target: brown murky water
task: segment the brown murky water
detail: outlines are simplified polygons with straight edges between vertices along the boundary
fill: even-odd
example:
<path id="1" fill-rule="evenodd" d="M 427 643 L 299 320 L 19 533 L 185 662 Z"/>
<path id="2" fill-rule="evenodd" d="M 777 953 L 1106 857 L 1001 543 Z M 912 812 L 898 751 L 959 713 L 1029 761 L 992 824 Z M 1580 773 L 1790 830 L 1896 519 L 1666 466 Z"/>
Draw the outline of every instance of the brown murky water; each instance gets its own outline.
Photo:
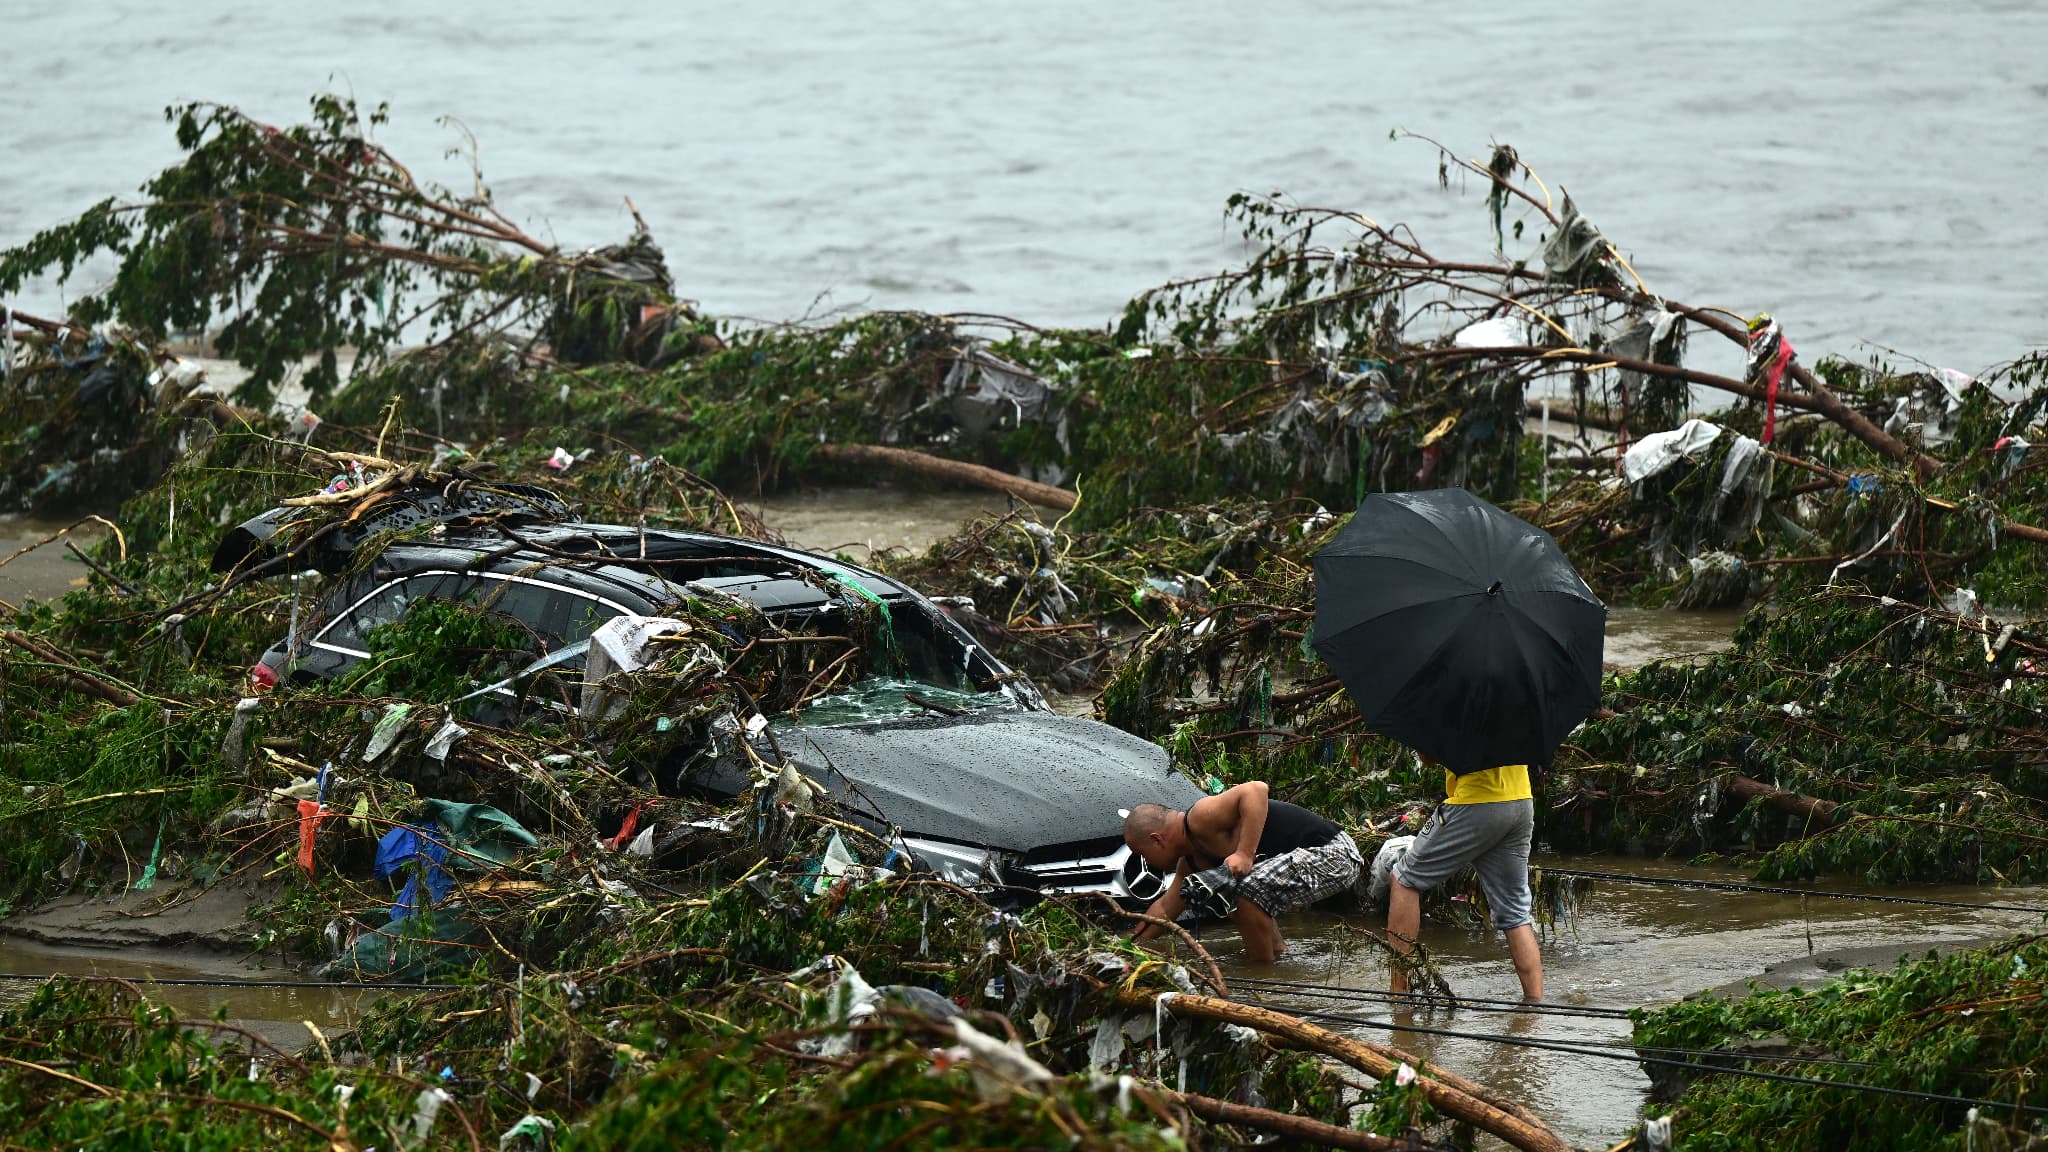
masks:
<path id="1" fill-rule="evenodd" d="M 1543 940 L 1547 1004 L 1565 1007 L 1629 1008 L 1672 1001 L 1711 987 L 1748 980 L 1778 962 L 1844 949 L 1873 949 L 1853 964 L 1889 965 L 1891 948 L 1914 950 L 2040 928 L 2045 918 L 2038 914 L 1934 908 L 1873 902 L 1600 883 L 1580 904 L 1576 921 Z M 1526 1103 L 1578 1146 L 1606 1147 L 1637 1120 L 1649 1083 L 1628 1047 L 1629 1023 L 1620 1019 L 1466 1009 L 1411 1018 L 1419 1026 L 1621 1052 L 1625 1059 L 1570 1054 L 1483 1040 L 1394 1031 L 1384 1026 L 1324 1020 L 1325 1026 L 1401 1047 Z M 1204 939 L 1229 981 L 1244 977 L 1340 988 L 1385 991 L 1388 973 L 1383 957 L 1356 930 L 1360 925 L 1383 929 L 1384 917 L 1339 917 L 1309 912 L 1281 922 L 1291 944 L 1278 964 L 1251 966 L 1233 932 L 1212 929 Z M 1517 1000 L 1520 986 L 1498 935 L 1426 923 L 1422 938 L 1458 995 L 1478 999 Z M 1746 881 L 1741 870 L 1656 861 L 1553 857 L 1536 863 L 1600 871 L 1720 881 Z M 1385 1022 L 1390 1014 L 1384 1002 L 1332 1000 L 1300 989 L 1258 992 L 1241 983 L 1232 992 L 1248 1001 Z M 1965 902 L 2048 906 L 2048 888 L 1929 887 L 1885 890 L 1891 894 Z"/>
<path id="2" fill-rule="evenodd" d="M 749 505 L 794 546 L 827 553 L 846 551 L 857 560 L 885 547 L 919 552 L 953 533 L 978 514 L 1004 512 L 1007 500 L 999 494 L 966 492 L 915 492 L 883 487 L 780 494 Z M 1628 668 L 1654 660 L 1703 655 L 1726 648 L 1742 615 L 1741 611 L 1683 612 L 1614 606 L 1609 612 L 1605 660 Z"/>
<path id="3" fill-rule="evenodd" d="M 1008 510 L 1008 498 L 995 492 L 917 492 L 887 486 L 780 493 L 748 505 L 795 547 L 831 554 L 844 551 L 858 561 L 883 548 L 919 552 L 956 531 L 979 514 L 1000 514 Z"/>
<path id="4" fill-rule="evenodd" d="M 64 549 L 67 539 L 83 549 L 105 536 L 105 529 L 94 523 L 83 524 L 53 542 L 32 547 L 72 525 L 72 521 L 50 521 L 13 517 L 0 517 L 0 562 L 0 598 L 18 606 L 25 599 L 51 600 L 62 596 L 67 590 L 84 585 L 88 568 Z"/>
<path id="5" fill-rule="evenodd" d="M 329 1034 L 352 1025 L 380 994 L 400 995 L 345 985 L 281 987 L 266 984 L 305 984 L 306 976 L 292 969 L 238 964 L 233 959 L 205 953 L 51 947 L 0 937 L 0 1007 L 19 1002 L 33 990 L 34 981 L 15 977 L 58 973 L 131 979 L 184 1018 L 209 1019 L 225 1007 L 231 1022 L 253 1032 L 286 1052 L 296 1052 L 313 1041 L 305 1022 L 310 1021 Z"/>

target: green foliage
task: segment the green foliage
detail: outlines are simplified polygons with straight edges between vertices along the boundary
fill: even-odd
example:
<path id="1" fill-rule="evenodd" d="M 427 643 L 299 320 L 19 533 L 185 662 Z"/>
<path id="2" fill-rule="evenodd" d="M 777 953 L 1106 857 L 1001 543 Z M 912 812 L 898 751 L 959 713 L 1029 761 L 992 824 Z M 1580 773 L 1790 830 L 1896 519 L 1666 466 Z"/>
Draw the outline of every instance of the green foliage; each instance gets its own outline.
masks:
<path id="1" fill-rule="evenodd" d="M 526 666 L 539 652 L 539 642 L 521 622 L 484 604 L 432 599 L 412 605 L 402 619 L 373 628 L 365 639 L 372 656 L 331 682 L 335 693 L 436 702 L 451 701 L 482 684 L 495 682 Z"/>
<path id="2" fill-rule="evenodd" d="M 219 352 L 251 370 L 239 394 L 259 404 L 304 363 L 302 384 L 319 398 L 342 380 L 341 353 L 351 349 L 360 368 L 375 365 L 402 340 L 435 344 L 445 337 L 521 330 L 545 323 L 560 357 L 578 362 L 622 355 L 635 341 L 660 343 L 677 313 L 659 251 L 642 233 L 627 245 L 587 256 L 566 257 L 523 233 L 492 208 L 479 178 L 477 196 L 422 185 L 372 138 L 389 114 L 382 105 L 364 114 L 352 98 L 325 94 L 312 98 L 310 122 L 277 129 L 226 105 L 195 103 L 166 109 L 184 158 L 143 184 L 139 203 L 101 202 L 79 217 L 0 254 L 0 296 L 15 293 L 28 279 L 55 270 L 63 276 L 102 252 L 120 262 L 111 286 L 76 300 L 71 319 L 87 327 L 114 321 L 159 339 L 178 333 L 208 334 Z M 643 319 L 642 306 L 660 314 L 658 324 Z"/>
<path id="3" fill-rule="evenodd" d="M 927 1050 L 911 1039 L 878 1038 L 856 1067 L 824 1084 L 789 1085 L 789 1064 L 742 1041 L 689 1038 L 687 1055 L 673 1056 L 578 1127 L 564 1149 L 656 1150 L 683 1147 L 718 1149 L 807 1147 L 834 1152 L 896 1147 L 1135 1149 L 1179 1150 L 1187 1145 L 1146 1108 L 1118 1109 L 1114 1082 L 1099 1090 L 1082 1079 L 1060 1080 L 1049 1091 L 1023 1093 L 985 1104 L 965 1069 L 935 1073 Z M 732 1107 L 738 1101 L 757 1101 L 756 1108 Z"/>
<path id="4" fill-rule="evenodd" d="M 1657 663 L 1611 682 L 1607 699 L 1619 715 L 1585 725 L 1560 761 L 1556 794 L 1564 804 L 1591 814 L 1556 826 L 1565 844 L 1584 843 L 1573 828 L 1598 827 L 1594 845 L 1656 851 L 1721 849 L 1729 831 L 1744 845 L 1771 851 L 1760 861 L 1760 877 L 1783 880 L 1849 872 L 1875 884 L 1922 880 L 2000 883 L 2042 879 L 2048 835 L 2047 788 L 2037 771 L 2044 692 L 2029 626 L 1994 651 L 1995 631 L 1974 620 L 1853 591 L 1835 590 L 1746 618 L 1732 650 L 1700 662 Z M 1724 829 L 1717 818 L 1723 778 L 1732 771 L 1841 806 L 1819 825 L 1755 799 Z"/>
<path id="5" fill-rule="evenodd" d="M 2035 1071 L 2048 1056 L 2040 973 L 2048 962 L 2048 944 L 2029 936 L 1998 947 L 1900 963 L 1889 971 L 1856 971 L 1818 990 L 1763 991 L 1732 1001 L 1710 997 L 1634 1013 L 1637 1046 L 1713 1049 L 1760 1037 L 1782 1037 L 1794 1053 L 1852 1062 L 1850 1066 L 1831 1064 L 1776 1064 L 1761 1056 L 1756 1066 L 1792 1075 L 2043 1106 L 2048 1094 Z M 1985 1147 L 1989 1138 L 2019 1146 L 2034 1122 L 1993 1107 L 1979 1110 L 1987 1129 L 1972 1134 L 1959 1105 L 1711 1074 L 1695 1081 L 1680 1100 L 1685 1112 L 1674 1127 L 1678 1148 L 1687 1152 L 1734 1152 L 1750 1149 L 1792 1152 L 1849 1147 L 1944 1148 Z"/>
<path id="6" fill-rule="evenodd" d="M 238 1031 L 204 1021 L 183 1021 L 162 1007 L 134 998 L 129 986 L 56 980 L 37 988 L 23 1004 L 0 1012 L 0 1031 L 8 1035 L 7 1063 L 0 1067 L 0 1123 L 13 1147 L 126 1150 L 174 1148 L 196 1152 L 265 1148 L 317 1150 L 376 1146 L 469 1147 L 462 1121 L 444 1117 L 426 1145 L 406 1145 L 419 1094 L 433 1085 L 387 1072 L 299 1062 L 263 1053 L 262 1066 L 240 1047 Z"/>

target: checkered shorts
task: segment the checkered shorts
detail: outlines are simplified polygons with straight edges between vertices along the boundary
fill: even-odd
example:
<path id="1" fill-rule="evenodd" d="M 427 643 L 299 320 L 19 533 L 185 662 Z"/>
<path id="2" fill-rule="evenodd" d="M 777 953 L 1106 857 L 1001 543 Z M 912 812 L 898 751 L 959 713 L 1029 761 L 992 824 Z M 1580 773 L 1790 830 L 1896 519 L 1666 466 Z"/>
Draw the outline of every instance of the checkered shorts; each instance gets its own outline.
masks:
<path id="1" fill-rule="evenodd" d="M 1340 831 L 1332 840 L 1319 847 L 1301 848 L 1258 862 L 1244 880 L 1239 894 L 1273 916 L 1297 910 L 1355 886 L 1364 866 L 1360 852 L 1349 835 Z"/>

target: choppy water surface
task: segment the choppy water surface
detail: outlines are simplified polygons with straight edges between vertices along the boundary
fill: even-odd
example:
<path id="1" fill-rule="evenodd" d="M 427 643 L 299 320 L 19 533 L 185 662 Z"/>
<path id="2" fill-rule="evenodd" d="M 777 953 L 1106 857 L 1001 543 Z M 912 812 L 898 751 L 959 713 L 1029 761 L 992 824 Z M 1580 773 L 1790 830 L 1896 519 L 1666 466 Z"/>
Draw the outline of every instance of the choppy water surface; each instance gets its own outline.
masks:
<path id="1" fill-rule="evenodd" d="M 2048 86 L 2040 66 L 2048 8 L 2025 0 L 1857 0 L 1650 7 L 1614 0 L 1564 6 L 1310 3 L 1131 5 L 886 0 L 871 5 L 653 5 L 598 9 L 529 0 L 258 6 L 221 0 L 7 5 L 8 62 L 0 70 L 0 244 L 10 244 L 107 196 L 128 193 L 176 154 L 159 109 L 189 98 L 233 102 L 271 123 L 302 119 L 310 92 L 341 88 L 394 111 L 379 137 L 426 176 L 469 188 L 454 117 L 475 133 L 498 204 L 538 235 L 581 246 L 625 236 L 630 196 L 667 247 L 681 288 L 715 312 L 786 320 L 820 307 L 879 306 L 1003 313 L 1042 323 L 1104 323 L 1135 290 L 1224 266 L 1237 251 L 1218 214 L 1231 192 L 1272 190 L 1412 224 L 1435 252 L 1471 256 L 1491 247 L 1477 195 L 1438 192 L 1433 149 L 1387 139 L 1400 126 L 1481 156 L 1492 140 L 1512 142 L 1552 185 L 1567 188 L 1656 288 L 1683 300 L 1777 313 L 1802 352 L 1846 351 L 1866 339 L 1970 371 L 2048 339 L 2036 270 L 2048 262 L 2048 221 L 2035 202 L 2048 157 Z M 47 285 L 24 303 L 54 308 Z"/>

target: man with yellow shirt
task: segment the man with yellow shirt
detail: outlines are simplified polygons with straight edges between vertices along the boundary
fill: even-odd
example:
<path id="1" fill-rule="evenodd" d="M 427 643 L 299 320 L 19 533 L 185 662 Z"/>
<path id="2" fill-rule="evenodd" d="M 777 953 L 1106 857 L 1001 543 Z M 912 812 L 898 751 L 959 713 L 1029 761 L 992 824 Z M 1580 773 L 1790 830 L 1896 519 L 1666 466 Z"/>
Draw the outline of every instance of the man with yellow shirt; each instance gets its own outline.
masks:
<path id="1" fill-rule="evenodd" d="M 1407 953 L 1420 933 L 1422 892 L 1446 882 L 1468 864 L 1475 868 L 1496 928 L 1503 931 L 1526 999 L 1535 1002 L 1543 997 L 1540 953 L 1531 915 L 1532 899 L 1528 882 L 1528 861 L 1534 825 L 1534 801 L 1526 765 L 1509 765 L 1461 775 L 1446 770 L 1447 799 L 1437 809 L 1393 873 L 1387 929 L 1396 948 Z M 1397 994 L 1408 991 L 1407 972 L 1396 964 L 1390 989 Z"/>

